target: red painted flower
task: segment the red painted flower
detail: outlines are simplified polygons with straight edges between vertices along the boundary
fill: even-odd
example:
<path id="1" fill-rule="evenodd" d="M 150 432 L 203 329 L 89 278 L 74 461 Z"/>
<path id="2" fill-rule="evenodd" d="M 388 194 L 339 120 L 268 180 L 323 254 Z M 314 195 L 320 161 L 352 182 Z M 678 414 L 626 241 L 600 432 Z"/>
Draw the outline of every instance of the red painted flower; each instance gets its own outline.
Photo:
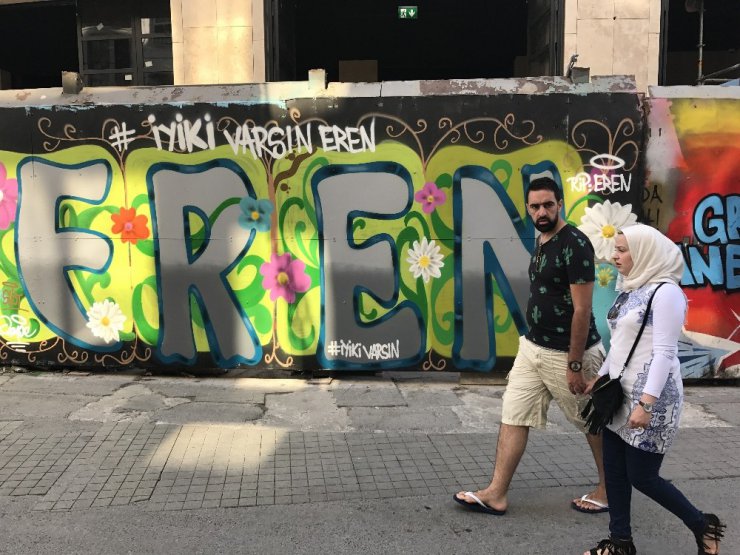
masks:
<path id="1" fill-rule="evenodd" d="M 135 245 L 139 239 L 145 239 L 149 237 L 149 230 L 147 226 L 148 218 L 143 215 L 137 215 L 135 208 L 129 208 L 121 207 L 119 213 L 110 215 L 115 225 L 112 228 L 112 233 L 121 235 L 122 242 L 129 242 Z"/>

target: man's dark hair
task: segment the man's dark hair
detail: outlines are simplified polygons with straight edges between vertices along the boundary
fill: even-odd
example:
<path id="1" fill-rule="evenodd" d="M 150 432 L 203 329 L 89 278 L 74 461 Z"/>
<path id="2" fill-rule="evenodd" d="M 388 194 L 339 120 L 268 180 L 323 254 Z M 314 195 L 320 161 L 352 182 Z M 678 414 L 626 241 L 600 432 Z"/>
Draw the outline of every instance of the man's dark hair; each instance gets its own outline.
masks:
<path id="1" fill-rule="evenodd" d="M 530 191 L 548 190 L 552 192 L 558 202 L 562 199 L 562 194 L 560 189 L 556 182 L 551 177 L 540 177 L 530 182 L 526 195 L 525 201 L 528 202 L 529 194 Z"/>

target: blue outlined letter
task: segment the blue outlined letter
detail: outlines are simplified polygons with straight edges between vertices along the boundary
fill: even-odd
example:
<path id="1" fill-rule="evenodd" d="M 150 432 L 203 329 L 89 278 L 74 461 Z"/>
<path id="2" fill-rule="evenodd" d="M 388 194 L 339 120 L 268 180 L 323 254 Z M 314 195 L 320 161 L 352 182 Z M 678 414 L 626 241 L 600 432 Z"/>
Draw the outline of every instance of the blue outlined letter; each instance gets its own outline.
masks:
<path id="1" fill-rule="evenodd" d="M 160 309 L 160 329 L 158 355 L 164 362 L 196 363 L 196 351 L 191 321 L 190 304 L 191 295 L 199 306 L 214 360 L 224 368 L 240 363 L 256 363 L 262 356 L 261 346 L 251 325 L 226 277 L 248 250 L 255 233 L 244 229 L 238 225 L 240 209 L 237 203 L 226 207 L 212 223 L 208 219 L 223 202 L 234 197 L 255 196 L 244 170 L 229 160 L 215 160 L 202 165 L 192 166 L 162 163 L 151 167 L 147 176 L 153 222 Z M 190 214 L 199 215 L 203 221 L 205 236 L 203 244 L 193 256 L 188 220 Z"/>
<path id="2" fill-rule="evenodd" d="M 60 220 L 61 203 L 68 199 L 99 205 L 107 197 L 111 182 L 111 169 L 107 161 L 97 160 L 77 165 L 63 165 L 32 157 L 20 162 L 18 167 L 19 199 L 15 238 L 16 257 L 19 276 L 30 305 L 38 316 L 54 333 L 80 347 L 108 351 L 120 348 L 118 341 L 107 346 L 103 339 L 93 335 L 84 316 L 85 310 L 70 280 L 69 271 L 80 270 L 96 273 L 105 273 L 112 257 L 112 244 L 109 238 L 90 230 L 63 226 Z"/>
<path id="3" fill-rule="evenodd" d="M 317 350 L 317 357 L 321 364 L 330 368 L 391 368 L 413 365 L 421 359 L 425 350 L 426 337 L 420 311 L 410 300 L 398 303 L 399 287 L 398 254 L 395 241 L 389 234 L 379 234 L 368 237 L 359 245 L 352 231 L 353 218 L 362 217 L 390 220 L 400 218 L 409 210 L 412 200 L 412 185 L 408 172 L 397 164 L 377 162 L 357 165 L 330 166 L 318 171 L 312 181 L 319 230 L 322 290 L 321 317 L 322 327 Z M 359 317 L 358 299 L 361 293 L 369 295 L 390 312 L 375 321 L 365 324 Z"/>

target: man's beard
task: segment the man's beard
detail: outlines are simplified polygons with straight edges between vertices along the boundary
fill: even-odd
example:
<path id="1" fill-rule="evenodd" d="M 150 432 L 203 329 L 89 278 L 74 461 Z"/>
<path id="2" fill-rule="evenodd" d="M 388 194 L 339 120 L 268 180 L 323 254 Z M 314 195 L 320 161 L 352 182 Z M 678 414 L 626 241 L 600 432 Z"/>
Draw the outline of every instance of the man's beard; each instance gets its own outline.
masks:
<path id="1" fill-rule="evenodd" d="M 552 230 L 556 227 L 558 219 L 557 217 L 551 220 L 548 217 L 543 219 L 547 221 L 543 221 L 539 220 L 534 222 L 534 226 L 539 232 L 544 233 L 548 232 Z"/>

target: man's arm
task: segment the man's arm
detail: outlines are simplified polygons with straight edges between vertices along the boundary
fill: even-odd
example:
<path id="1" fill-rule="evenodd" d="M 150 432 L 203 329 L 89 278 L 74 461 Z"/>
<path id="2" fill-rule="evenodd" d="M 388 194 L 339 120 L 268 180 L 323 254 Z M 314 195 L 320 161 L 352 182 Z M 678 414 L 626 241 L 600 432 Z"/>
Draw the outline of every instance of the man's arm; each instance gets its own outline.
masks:
<path id="1" fill-rule="evenodd" d="M 594 286 L 594 281 L 580 284 L 570 284 L 570 290 L 574 309 L 571 324 L 569 355 L 569 361 L 582 361 L 590 325 L 590 321 L 592 308 L 592 298 Z"/>
<path id="2" fill-rule="evenodd" d="M 594 281 L 581 284 L 570 284 L 570 290 L 574 309 L 571 323 L 570 342 L 568 361 L 578 361 L 582 363 L 590 322 Z M 582 372 L 574 372 L 569 369 L 566 374 L 570 391 L 575 394 L 581 394 L 585 391 L 586 385 Z"/>

